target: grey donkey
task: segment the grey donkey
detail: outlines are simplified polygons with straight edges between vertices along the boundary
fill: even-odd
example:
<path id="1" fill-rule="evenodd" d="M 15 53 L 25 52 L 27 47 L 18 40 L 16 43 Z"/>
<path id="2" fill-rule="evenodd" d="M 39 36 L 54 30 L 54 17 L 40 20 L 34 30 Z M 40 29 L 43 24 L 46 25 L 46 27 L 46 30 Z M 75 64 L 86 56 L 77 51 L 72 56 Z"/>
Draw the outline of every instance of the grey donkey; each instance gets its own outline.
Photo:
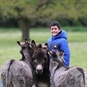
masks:
<path id="1" fill-rule="evenodd" d="M 53 51 L 49 52 L 51 51 L 48 52 L 48 53 L 51 59 L 50 60 L 50 67 L 49 65 L 50 69 L 50 75 L 51 73 L 50 79 L 51 87 L 87 87 L 87 70 L 86 72 L 83 68 L 77 67 L 66 67 L 64 64 L 64 57 L 63 59 L 64 52 L 55 51 L 57 52 Z"/>
<path id="2" fill-rule="evenodd" d="M 21 45 L 21 51 L 20 51 L 22 55 L 22 58 L 19 60 L 14 60 L 14 59 L 6 61 L 2 66 L 1 71 L 1 78 L 3 83 L 3 87 L 36 87 L 34 82 L 34 78 L 32 68 L 31 58 L 33 51 L 32 47 L 29 45 L 31 44 L 26 41 L 24 42 L 18 42 L 20 41 L 17 42 L 20 47 Z"/>

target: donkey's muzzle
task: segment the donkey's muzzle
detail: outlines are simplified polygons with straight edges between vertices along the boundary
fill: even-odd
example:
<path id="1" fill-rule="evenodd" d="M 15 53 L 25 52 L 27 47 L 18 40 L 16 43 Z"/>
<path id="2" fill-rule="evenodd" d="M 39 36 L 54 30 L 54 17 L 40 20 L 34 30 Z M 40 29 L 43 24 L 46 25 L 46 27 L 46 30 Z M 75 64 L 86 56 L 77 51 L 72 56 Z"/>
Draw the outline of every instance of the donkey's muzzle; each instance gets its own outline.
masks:
<path id="1" fill-rule="evenodd" d="M 42 65 L 38 65 L 36 68 L 36 74 L 42 74 L 43 73 L 43 69 Z"/>

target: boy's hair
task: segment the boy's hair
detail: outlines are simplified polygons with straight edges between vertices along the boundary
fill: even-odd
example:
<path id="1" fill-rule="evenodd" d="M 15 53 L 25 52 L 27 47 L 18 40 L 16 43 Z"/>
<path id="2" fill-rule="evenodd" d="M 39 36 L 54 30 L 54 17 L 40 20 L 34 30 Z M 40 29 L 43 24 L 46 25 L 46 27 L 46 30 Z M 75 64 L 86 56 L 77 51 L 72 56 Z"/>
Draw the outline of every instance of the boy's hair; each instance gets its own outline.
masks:
<path id="1" fill-rule="evenodd" d="M 52 21 L 50 25 L 51 28 L 51 26 L 55 26 L 56 25 L 60 30 L 60 26 L 59 22 L 55 21 Z"/>

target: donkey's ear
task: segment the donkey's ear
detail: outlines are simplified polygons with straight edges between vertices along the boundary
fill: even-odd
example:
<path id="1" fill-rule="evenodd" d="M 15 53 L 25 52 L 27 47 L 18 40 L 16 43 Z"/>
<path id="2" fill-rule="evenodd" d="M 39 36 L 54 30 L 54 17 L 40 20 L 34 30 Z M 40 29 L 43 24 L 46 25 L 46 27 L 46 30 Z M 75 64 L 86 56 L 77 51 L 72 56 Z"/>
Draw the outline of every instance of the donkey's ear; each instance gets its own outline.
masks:
<path id="1" fill-rule="evenodd" d="M 29 46 L 30 46 L 30 43 L 28 39 L 25 39 L 25 44 Z"/>
<path id="2" fill-rule="evenodd" d="M 32 48 L 35 49 L 36 48 L 36 44 L 34 40 L 32 40 L 31 43 Z"/>
<path id="3" fill-rule="evenodd" d="M 25 39 L 25 41 L 28 41 L 28 39 Z"/>
<path id="4" fill-rule="evenodd" d="M 57 55 L 55 51 L 52 51 L 52 54 L 53 58 L 57 58 Z"/>
<path id="5" fill-rule="evenodd" d="M 17 44 L 20 45 L 20 41 L 17 41 Z"/>
<path id="6" fill-rule="evenodd" d="M 18 41 L 17 41 L 17 44 L 21 46 L 22 46 L 26 43 Z"/>
<path id="7" fill-rule="evenodd" d="M 64 51 L 61 51 L 59 54 L 60 57 L 63 57 L 64 55 Z"/>
<path id="8" fill-rule="evenodd" d="M 40 44 L 39 43 L 38 48 L 42 48 L 42 45 Z"/>
<path id="9" fill-rule="evenodd" d="M 34 40 L 32 40 L 31 43 L 36 44 Z"/>
<path id="10" fill-rule="evenodd" d="M 48 47 L 48 43 L 43 44 Z"/>
<path id="11" fill-rule="evenodd" d="M 48 48 L 48 44 L 46 42 L 43 47 L 43 49 L 47 49 Z"/>
<path id="12" fill-rule="evenodd" d="M 25 39 L 25 42 L 29 42 L 29 40 L 27 39 Z"/>
<path id="13" fill-rule="evenodd" d="M 61 62 L 65 63 L 64 62 L 64 51 L 63 51 L 59 53 L 59 55 Z"/>

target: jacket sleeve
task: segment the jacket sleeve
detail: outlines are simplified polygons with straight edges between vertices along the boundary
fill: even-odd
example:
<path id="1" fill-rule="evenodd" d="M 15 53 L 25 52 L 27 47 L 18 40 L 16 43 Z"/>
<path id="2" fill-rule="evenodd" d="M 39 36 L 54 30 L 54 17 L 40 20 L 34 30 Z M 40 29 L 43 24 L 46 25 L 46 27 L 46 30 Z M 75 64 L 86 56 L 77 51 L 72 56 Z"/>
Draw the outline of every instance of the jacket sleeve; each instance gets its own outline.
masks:
<path id="1" fill-rule="evenodd" d="M 68 41 L 67 40 L 63 40 L 60 45 L 60 50 L 63 51 L 64 51 L 64 62 L 65 66 L 69 66 L 70 62 L 70 52 L 68 44 Z"/>

